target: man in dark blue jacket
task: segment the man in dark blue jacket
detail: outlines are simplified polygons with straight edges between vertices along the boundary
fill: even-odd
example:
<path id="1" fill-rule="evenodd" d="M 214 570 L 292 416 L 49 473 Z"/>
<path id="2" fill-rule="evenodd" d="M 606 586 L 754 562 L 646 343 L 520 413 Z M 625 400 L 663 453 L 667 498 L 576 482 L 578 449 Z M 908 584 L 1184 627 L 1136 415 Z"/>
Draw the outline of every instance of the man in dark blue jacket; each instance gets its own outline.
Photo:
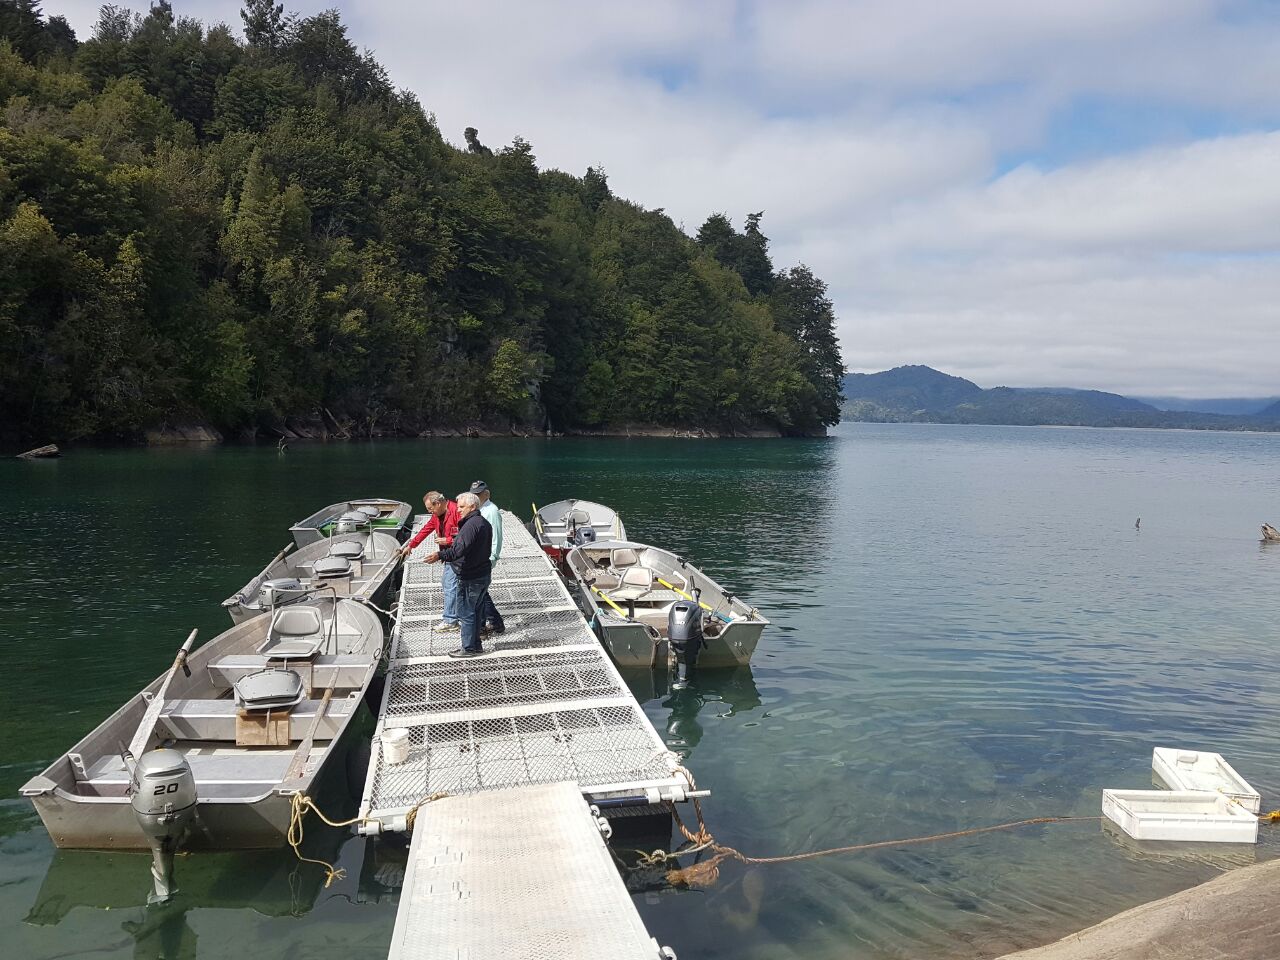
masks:
<path id="1" fill-rule="evenodd" d="M 458 530 L 450 546 L 440 546 L 437 552 L 425 558 L 426 562 L 431 563 L 441 560 L 450 564 L 457 576 L 457 606 L 461 630 L 462 647 L 449 653 L 452 657 L 473 657 L 484 652 L 481 645 L 478 617 L 479 608 L 487 592 L 492 572 L 490 557 L 492 542 L 492 527 L 479 512 L 480 500 L 475 494 L 468 492 L 458 495 L 456 499 L 459 519 Z"/>

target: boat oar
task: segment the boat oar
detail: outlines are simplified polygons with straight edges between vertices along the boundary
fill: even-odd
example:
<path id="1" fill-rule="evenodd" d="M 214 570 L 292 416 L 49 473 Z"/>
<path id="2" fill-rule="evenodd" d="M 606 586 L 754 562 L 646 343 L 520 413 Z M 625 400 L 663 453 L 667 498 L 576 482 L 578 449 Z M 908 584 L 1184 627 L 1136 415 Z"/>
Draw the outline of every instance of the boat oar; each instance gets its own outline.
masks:
<path id="1" fill-rule="evenodd" d="M 625 619 L 631 619 L 627 614 L 625 610 L 620 606 L 611 598 L 592 584 L 588 584 L 589 589 L 591 590 L 612 607 Z"/>
<path id="2" fill-rule="evenodd" d="M 281 779 L 282 785 L 301 778 L 305 770 L 305 764 L 313 747 L 314 738 L 334 692 L 334 686 L 330 685 L 325 691 L 306 735 L 297 748 L 284 775 Z"/>
<path id="3" fill-rule="evenodd" d="M 190 671 L 186 665 L 187 658 L 199 630 L 193 629 L 185 642 L 178 651 L 172 666 L 150 703 L 129 747 L 129 752 L 135 757 L 141 757 L 159 718 L 170 683 L 178 670 L 182 669 L 186 676 L 190 676 Z"/>
<path id="4" fill-rule="evenodd" d="M 544 536 L 545 534 L 542 522 L 535 503 L 531 503 L 531 508 L 533 512 L 533 519 L 535 526 L 535 528 L 540 536 Z"/>
<path id="5" fill-rule="evenodd" d="M 655 577 L 657 582 L 680 595 L 684 599 L 692 601 L 695 599 L 687 593 L 660 577 Z M 719 619 L 726 623 L 733 623 L 732 618 L 719 613 L 709 605 L 699 600 L 697 602 L 700 607 L 710 612 Z"/>

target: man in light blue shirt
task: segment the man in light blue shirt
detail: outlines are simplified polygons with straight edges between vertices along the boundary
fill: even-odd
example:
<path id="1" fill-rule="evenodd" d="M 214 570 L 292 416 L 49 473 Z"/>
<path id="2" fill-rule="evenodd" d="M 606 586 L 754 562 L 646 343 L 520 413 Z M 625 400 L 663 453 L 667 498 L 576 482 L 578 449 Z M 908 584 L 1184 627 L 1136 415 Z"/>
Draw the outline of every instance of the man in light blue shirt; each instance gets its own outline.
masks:
<path id="1" fill-rule="evenodd" d="M 476 495 L 480 501 L 479 513 L 490 525 L 493 531 L 490 558 L 491 565 L 496 565 L 500 558 L 502 545 L 502 519 L 500 509 L 494 504 L 487 484 L 482 479 L 471 483 L 470 492 Z M 500 634 L 505 631 L 505 624 L 487 589 L 480 603 L 478 615 L 483 621 L 485 630 L 492 633 Z"/>

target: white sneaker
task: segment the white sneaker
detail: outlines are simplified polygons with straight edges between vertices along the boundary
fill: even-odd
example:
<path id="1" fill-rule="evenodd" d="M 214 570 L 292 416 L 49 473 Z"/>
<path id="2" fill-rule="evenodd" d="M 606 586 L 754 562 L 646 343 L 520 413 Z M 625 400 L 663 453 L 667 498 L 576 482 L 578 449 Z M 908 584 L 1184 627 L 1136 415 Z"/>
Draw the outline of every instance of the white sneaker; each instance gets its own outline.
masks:
<path id="1" fill-rule="evenodd" d="M 434 626 L 435 632 L 443 632 L 460 631 L 460 624 L 456 622 L 446 621 L 443 620 Z"/>

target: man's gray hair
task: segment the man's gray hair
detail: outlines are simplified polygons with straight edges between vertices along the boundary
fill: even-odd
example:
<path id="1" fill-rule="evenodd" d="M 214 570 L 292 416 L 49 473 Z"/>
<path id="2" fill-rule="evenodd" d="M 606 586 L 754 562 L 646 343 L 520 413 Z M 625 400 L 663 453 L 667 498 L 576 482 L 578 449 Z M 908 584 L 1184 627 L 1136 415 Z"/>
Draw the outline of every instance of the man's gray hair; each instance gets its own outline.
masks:
<path id="1" fill-rule="evenodd" d="M 466 506 L 472 506 L 478 508 L 480 504 L 479 498 L 475 494 L 468 492 L 457 494 L 455 500 L 459 507 Z"/>

